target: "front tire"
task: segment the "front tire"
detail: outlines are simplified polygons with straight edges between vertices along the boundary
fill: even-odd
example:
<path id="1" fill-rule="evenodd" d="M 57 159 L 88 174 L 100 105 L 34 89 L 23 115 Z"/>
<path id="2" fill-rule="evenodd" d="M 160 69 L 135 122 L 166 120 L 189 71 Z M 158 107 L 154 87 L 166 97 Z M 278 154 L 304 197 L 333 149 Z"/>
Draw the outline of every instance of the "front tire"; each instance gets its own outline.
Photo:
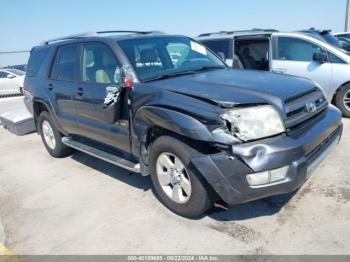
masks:
<path id="1" fill-rule="evenodd" d="M 40 115 L 38 119 L 38 126 L 41 137 L 44 144 L 46 148 L 50 155 L 56 158 L 60 158 L 65 157 L 69 155 L 73 152 L 73 149 L 69 147 L 62 143 L 61 138 L 62 140 L 62 136 L 53 123 L 52 119 L 48 112 L 44 111 Z"/>
<path id="2" fill-rule="evenodd" d="M 336 94 L 335 101 L 336 106 L 340 109 L 344 117 L 350 118 L 350 84 L 349 84 L 347 85 L 346 85 Z"/>
<path id="3" fill-rule="evenodd" d="M 150 155 L 151 177 L 154 188 L 162 203 L 172 211 L 182 216 L 190 218 L 196 218 L 202 215 L 213 206 L 215 199 L 215 194 L 203 177 L 190 164 L 191 157 L 200 155 L 200 153 L 185 143 L 173 137 L 167 136 L 161 136 L 150 145 Z"/>

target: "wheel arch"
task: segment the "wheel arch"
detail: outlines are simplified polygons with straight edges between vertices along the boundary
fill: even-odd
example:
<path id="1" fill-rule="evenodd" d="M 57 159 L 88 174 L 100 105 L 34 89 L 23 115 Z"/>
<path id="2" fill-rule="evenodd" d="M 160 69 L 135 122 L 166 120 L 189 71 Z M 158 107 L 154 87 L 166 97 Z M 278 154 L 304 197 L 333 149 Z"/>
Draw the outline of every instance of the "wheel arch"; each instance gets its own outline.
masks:
<path id="1" fill-rule="evenodd" d="M 350 85 L 350 80 L 342 84 L 337 88 L 333 94 L 331 102 L 334 106 L 335 104 L 335 100 L 337 95 L 341 90 L 342 88 L 348 85 Z"/>
<path id="2" fill-rule="evenodd" d="M 149 130 L 155 130 L 159 129 L 166 130 L 172 133 L 176 134 L 196 140 L 211 142 L 213 142 L 213 138 L 211 133 L 208 129 L 203 123 L 191 116 L 185 114 L 181 112 L 175 110 L 162 107 L 152 106 L 144 106 L 138 110 L 134 118 L 133 127 L 135 135 L 140 139 L 138 140 L 145 142 L 149 135 Z"/>
<path id="3" fill-rule="evenodd" d="M 34 117 L 37 118 L 38 118 L 41 113 L 41 112 L 45 111 L 49 112 L 49 108 L 47 104 L 44 102 L 40 100 L 37 100 L 33 101 L 33 109 Z"/>
<path id="4" fill-rule="evenodd" d="M 144 164 L 148 166 L 148 148 L 151 143 L 159 137 L 163 135 L 167 135 L 172 136 L 186 143 L 190 143 L 195 149 L 205 154 L 216 153 L 219 149 L 215 146 L 216 142 L 210 130 L 202 123 L 198 120 L 188 115 L 171 109 L 152 106 L 146 106 L 140 109 L 139 109 L 134 118 L 132 125 L 132 149 L 133 155 L 139 157 Z"/>
<path id="5" fill-rule="evenodd" d="M 41 113 L 41 112 L 45 111 L 49 113 L 52 117 L 53 124 L 54 124 L 57 129 L 62 133 L 65 133 L 59 124 L 57 120 L 56 116 L 48 103 L 43 100 L 39 99 L 34 99 L 33 102 L 33 115 L 35 122 L 35 124 L 38 131 L 37 124 L 37 120 Z"/>

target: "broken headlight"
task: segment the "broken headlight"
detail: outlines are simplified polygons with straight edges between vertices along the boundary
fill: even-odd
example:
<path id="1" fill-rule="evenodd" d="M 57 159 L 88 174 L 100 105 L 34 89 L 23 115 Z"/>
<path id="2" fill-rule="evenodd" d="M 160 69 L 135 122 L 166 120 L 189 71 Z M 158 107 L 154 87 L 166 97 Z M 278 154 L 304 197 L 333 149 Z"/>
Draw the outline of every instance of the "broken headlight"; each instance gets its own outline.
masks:
<path id="1" fill-rule="evenodd" d="M 285 132 L 285 128 L 282 120 L 279 114 L 272 106 L 266 105 L 262 105 L 260 106 L 256 106 L 243 108 L 233 109 L 225 112 L 221 117 L 229 123 L 229 128 L 232 134 L 240 139 L 244 141 L 254 140 L 262 138 L 268 137 L 279 134 Z"/>

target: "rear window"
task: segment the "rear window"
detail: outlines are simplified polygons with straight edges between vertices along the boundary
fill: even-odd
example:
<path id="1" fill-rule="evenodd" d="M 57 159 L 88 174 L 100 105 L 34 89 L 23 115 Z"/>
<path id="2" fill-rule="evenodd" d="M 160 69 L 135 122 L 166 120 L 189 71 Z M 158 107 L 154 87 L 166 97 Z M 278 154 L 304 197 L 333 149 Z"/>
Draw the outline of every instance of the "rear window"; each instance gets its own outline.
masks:
<path id="1" fill-rule="evenodd" d="M 29 59 L 27 68 L 26 75 L 30 77 L 36 77 L 42 65 L 44 60 L 47 55 L 49 50 L 47 49 L 40 49 L 38 50 L 34 49 L 31 54 Z"/>

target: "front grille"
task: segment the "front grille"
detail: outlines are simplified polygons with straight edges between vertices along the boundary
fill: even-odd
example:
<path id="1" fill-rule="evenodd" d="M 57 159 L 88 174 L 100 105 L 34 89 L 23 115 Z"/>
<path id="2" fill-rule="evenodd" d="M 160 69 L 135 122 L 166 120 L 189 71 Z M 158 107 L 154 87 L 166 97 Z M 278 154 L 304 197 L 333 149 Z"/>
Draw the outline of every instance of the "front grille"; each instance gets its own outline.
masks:
<path id="1" fill-rule="evenodd" d="M 285 107 L 287 119 L 285 120 L 285 124 L 288 129 L 290 129 L 299 125 L 307 120 L 311 119 L 317 115 L 327 107 L 328 103 L 321 90 L 314 88 L 314 89 L 299 95 L 289 98 L 285 100 Z"/>
<path id="2" fill-rule="evenodd" d="M 339 136 L 340 132 L 340 128 L 338 128 L 334 131 L 324 140 L 310 152 L 306 155 L 307 161 L 308 159 L 308 164 L 315 160 L 335 139 Z"/>

